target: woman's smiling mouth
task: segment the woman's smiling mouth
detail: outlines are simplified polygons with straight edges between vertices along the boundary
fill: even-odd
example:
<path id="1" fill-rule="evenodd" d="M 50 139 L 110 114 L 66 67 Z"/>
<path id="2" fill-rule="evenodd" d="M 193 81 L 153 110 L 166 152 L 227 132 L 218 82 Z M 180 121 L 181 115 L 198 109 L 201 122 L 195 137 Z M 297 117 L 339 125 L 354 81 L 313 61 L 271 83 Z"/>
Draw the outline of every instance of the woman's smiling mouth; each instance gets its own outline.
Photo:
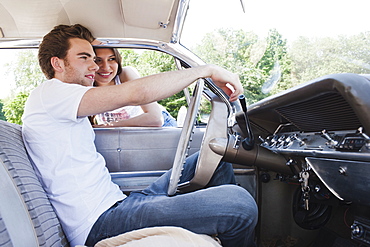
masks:
<path id="1" fill-rule="evenodd" d="M 104 78 L 107 78 L 113 73 L 111 72 L 107 73 L 97 73 L 98 75 Z"/>

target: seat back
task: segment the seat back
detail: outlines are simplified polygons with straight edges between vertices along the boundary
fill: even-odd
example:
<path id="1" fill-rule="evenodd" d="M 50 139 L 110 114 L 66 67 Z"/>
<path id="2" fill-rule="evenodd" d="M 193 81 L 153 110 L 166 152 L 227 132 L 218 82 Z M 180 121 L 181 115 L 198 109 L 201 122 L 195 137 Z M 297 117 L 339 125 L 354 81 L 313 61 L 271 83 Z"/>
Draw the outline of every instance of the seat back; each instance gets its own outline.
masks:
<path id="1" fill-rule="evenodd" d="M 69 246 L 68 242 L 53 208 L 50 203 L 46 194 L 41 184 L 36 175 L 24 145 L 21 132 L 21 126 L 0 120 L 0 246 L 43 246 L 47 247 L 54 246 Z"/>

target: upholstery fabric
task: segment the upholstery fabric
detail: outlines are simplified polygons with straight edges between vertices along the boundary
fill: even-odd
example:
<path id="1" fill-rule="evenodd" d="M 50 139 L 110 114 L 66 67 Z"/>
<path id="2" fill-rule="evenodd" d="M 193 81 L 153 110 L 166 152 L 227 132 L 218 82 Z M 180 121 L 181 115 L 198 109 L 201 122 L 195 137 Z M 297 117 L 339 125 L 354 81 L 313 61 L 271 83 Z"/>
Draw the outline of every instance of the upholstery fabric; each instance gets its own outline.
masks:
<path id="1" fill-rule="evenodd" d="M 94 247 L 115 247 L 119 246 L 130 247 L 146 247 L 150 246 L 155 247 L 220 247 L 221 245 L 210 236 L 200 234 L 196 234 L 185 229 L 177 227 L 154 227 L 150 228 L 146 228 L 137 230 L 122 234 L 118 236 L 106 239 L 99 242 Z"/>
<path id="2" fill-rule="evenodd" d="M 51 247 L 55 246 L 69 246 L 68 242 L 64 234 L 57 217 L 49 201 L 43 188 L 35 174 L 33 167 L 30 161 L 24 146 L 21 131 L 21 126 L 3 121 L 0 121 L 0 158 L 6 169 L 9 171 L 16 186 L 26 205 L 36 233 L 38 238 L 39 246 Z"/>

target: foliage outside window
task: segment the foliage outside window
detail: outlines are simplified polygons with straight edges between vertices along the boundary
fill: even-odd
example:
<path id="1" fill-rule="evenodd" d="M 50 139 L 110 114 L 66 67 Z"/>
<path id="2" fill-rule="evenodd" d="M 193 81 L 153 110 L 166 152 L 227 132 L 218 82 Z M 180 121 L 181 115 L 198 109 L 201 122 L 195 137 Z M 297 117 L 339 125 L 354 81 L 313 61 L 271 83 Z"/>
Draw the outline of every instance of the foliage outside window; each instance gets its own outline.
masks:
<path id="1" fill-rule="evenodd" d="M 6 121 L 6 118 L 2 109 L 3 109 L 3 102 L 0 98 L 0 120 Z"/>
<path id="2" fill-rule="evenodd" d="M 224 67 L 238 74 L 244 87 L 249 105 L 271 95 L 308 81 L 325 75 L 337 73 L 351 73 L 366 74 L 370 73 L 370 32 L 366 32 L 355 35 L 332 37 L 315 38 L 301 37 L 289 44 L 285 38 L 275 29 L 271 29 L 266 38 L 262 38 L 252 32 L 246 32 L 242 30 L 224 29 L 219 29 L 205 35 L 201 44 L 195 47 L 194 52 L 203 59 L 206 63 L 214 63 Z"/>
<path id="3" fill-rule="evenodd" d="M 29 93 L 22 92 L 18 94 L 17 93 L 16 97 L 9 101 L 3 108 L 4 115 L 5 115 L 8 122 L 19 124 L 21 125 L 22 124 L 22 120 L 21 120 L 24 110 L 24 106 L 29 95 Z"/>
<path id="4" fill-rule="evenodd" d="M 177 70 L 174 59 L 173 57 L 167 54 L 155 51 L 146 50 L 140 53 L 134 51 L 129 49 L 120 49 L 120 53 L 122 57 L 122 66 L 132 66 L 138 69 L 141 75 L 141 76 L 145 76 L 158 73 L 169 71 Z M 181 106 L 186 105 L 186 101 L 184 93 L 182 91 L 168 98 L 167 98 L 157 102 L 165 107 L 170 114 L 175 118 L 177 118 L 178 112 Z"/>
<path id="5" fill-rule="evenodd" d="M 355 35 L 316 38 L 300 37 L 290 44 L 276 29 L 271 29 L 267 36 L 262 38 L 252 32 L 246 32 L 242 30 L 226 29 L 219 29 L 205 35 L 202 42 L 192 50 L 206 62 L 219 65 L 239 75 L 249 104 L 256 102 L 271 95 L 305 82 L 328 74 L 341 73 L 370 74 L 370 32 L 366 32 Z M 39 68 L 37 60 L 37 49 L 24 51 L 20 54 L 16 63 L 9 65 L 9 71 L 13 72 L 16 82 L 16 88 L 14 88 L 11 96 L 3 102 L 3 112 L 8 121 L 20 123 L 21 119 L 18 112 L 24 102 L 24 99 L 31 90 L 43 81 L 44 77 Z M 177 69 L 172 57 L 164 53 L 153 51 L 143 51 L 137 52 L 126 49 L 120 49 L 123 57 L 123 66 L 129 65 L 137 68 L 142 76 Z M 181 91 L 180 93 L 160 102 L 175 118 L 181 105 L 186 105 L 185 97 Z M 203 110 L 208 111 L 207 105 Z"/>

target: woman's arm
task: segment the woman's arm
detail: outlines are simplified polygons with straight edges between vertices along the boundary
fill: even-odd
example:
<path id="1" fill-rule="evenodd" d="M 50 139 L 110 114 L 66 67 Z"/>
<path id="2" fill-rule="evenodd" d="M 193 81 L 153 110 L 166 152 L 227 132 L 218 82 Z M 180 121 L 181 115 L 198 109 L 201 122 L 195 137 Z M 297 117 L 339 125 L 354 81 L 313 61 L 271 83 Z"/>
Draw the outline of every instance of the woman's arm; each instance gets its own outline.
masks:
<path id="1" fill-rule="evenodd" d="M 124 66 L 126 67 L 122 67 L 122 71 L 120 75 L 119 76 L 121 83 L 134 80 L 140 78 L 141 76 L 137 69 L 135 67 L 129 66 Z"/>
<path id="2" fill-rule="evenodd" d="M 93 127 L 160 127 L 162 126 L 164 121 L 163 118 L 160 108 L 156 102 L 148 104 L 140 106 L 142 107 L 143 113 L 134 117 L 127 119 L 109 123 L 110 124 L 93 125 Z"/>

